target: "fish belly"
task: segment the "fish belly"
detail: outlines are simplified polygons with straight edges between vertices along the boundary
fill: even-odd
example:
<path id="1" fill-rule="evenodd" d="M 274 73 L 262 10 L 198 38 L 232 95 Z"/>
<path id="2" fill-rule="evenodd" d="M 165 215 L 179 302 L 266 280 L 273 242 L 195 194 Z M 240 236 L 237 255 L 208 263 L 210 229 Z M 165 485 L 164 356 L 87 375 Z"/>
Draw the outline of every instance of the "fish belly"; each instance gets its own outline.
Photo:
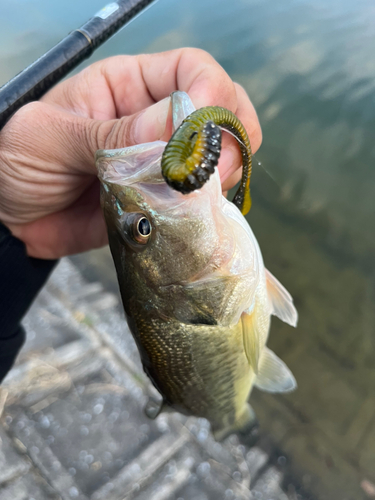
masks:
<path id="1" fill-rule="evenodd" d="M 213 432 L 222 438 L 232 430 L 241 430 L 248 424 L 252 414 L 247 403 L 255 377 L 244 352 L 241 321 L 235 326 L 201 325 L 184 324 L 173 320 L 168 321 L 147 317 L 144 311 L 137 310 L 132 314 L 134 321 L 133 334 L 139 346 L 145 371 L 163 397 L 166 404 L 184 414 L 207 418 L 211 423 Z"/>

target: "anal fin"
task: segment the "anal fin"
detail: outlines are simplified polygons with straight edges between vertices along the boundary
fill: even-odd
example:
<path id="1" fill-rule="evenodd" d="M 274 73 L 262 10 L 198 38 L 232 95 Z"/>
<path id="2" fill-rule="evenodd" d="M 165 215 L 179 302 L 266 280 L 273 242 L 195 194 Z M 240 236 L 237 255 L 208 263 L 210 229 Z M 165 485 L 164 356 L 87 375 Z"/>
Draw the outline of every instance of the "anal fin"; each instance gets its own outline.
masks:
<path id="1" fill-rule="evenodd" d="M 258 375 L 255 380 L 254 385 L 261 390 L 274 393 L 289 392 L 294 390 L 297 386 L 296 380 L 291 372 L 284 362 L 276 356 L 274 352 L 265 347 L 263 351 L 260 359 Z"/>
<path id="2" fill-rule="evenodd" d="M 232 426 L 212 429 L 215 440 L 220 442 L 230 435 L 236 433 L 240 438 L 241 443 L 250 446 L 254 445 L 258 437 L 259 422 L 253 409 L 248 403 L 245 403 L 240 414 L 237 417 L 235 422 Z"/>

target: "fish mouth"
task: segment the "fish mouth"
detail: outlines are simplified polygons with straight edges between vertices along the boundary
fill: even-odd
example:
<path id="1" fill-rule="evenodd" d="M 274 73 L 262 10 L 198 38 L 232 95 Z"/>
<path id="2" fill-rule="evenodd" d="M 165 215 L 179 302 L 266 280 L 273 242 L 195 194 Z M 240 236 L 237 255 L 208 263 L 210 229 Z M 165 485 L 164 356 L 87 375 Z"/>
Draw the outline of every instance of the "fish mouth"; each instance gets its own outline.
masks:
<path id="1" fill-rule="evenodd" d="M 114 149 L 101 149 L 96 152 L 95 157 L 95 161 L 99 179 L 123 185 L 130 185 L 136 183 L 149 183 L 160 182 L 160 178 L 164 182 L 161 174 L 160 159 L 166 145 L 165 141 L 155 141 L 155 142 L 136 145 L 124 148 Z"/>
<path id="2" fill-rule="evenodd" d="M 102 159 L 106 159 L 119 158 L 127 156 L 129 153 L 123 148 L 119 148 L 117 149 L 100 149 L 96 151 L 95 156 L 95 162 Z"/>
<path id="3" fill-rule="evenodd" d="M 141 153 L 151 151 L 160 146 L 164 147 L 167 143 L 164 141 L 155 141 L 153 142 L 146 143 L 130 146 L 125 148 L 111 149 L 100 149 L 96 151 L 95 156 L 95 161 L 102 159 L 111 159 L 115 158 L 121 160 L 121 158 L 128 158 L 132 156 L 135 156 Z"/>

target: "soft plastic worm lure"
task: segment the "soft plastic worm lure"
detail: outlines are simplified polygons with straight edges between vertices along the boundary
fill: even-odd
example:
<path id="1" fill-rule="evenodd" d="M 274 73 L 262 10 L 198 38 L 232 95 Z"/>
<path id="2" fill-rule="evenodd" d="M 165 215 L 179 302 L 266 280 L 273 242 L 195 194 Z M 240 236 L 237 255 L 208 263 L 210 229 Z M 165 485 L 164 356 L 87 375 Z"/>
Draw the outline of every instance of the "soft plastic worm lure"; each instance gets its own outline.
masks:
<path id="1" fill-rule="evenodd" d="M 243 168 L 242 178 L 238 189 L 234 197 L 233 202 L 241 211 L 243 215 L 247 214 L 251 207 L 250 186 L 250 179 L 252 167 L 250 142 L 246 130 L 234 113 L 222 107 L 211 106 L 199 109 L 189 115 L 175 132 L 168 143 L 164 151 L 161 163 L 162 173 L 167 183 L 174 189 L 186 194 L 202 187 L 214 171 L 219 159 L 221 148 L 221 128 L 227 130 L 237 139 L 242 154 Z"/>

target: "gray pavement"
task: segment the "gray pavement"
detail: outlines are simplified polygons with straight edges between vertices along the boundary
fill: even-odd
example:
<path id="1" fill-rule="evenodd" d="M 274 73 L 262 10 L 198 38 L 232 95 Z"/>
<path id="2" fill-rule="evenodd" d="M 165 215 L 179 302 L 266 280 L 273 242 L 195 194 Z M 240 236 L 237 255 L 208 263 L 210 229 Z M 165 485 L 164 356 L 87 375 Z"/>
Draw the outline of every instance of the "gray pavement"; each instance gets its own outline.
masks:
<path id="1" fill-rule="evenodd" d="M 17 363 L 0 389 L 0 500 L 44 500 L 48 499 L 107 500 L 220 500 L 307 500 L 313 497 L 301 493 L 288 471 L 283 454 L 275 449 L 267 436 L 261 436 L 256 445 L 250 448 L 231 435 L 223 444 L 216 443 L 210 435 L 208 422 L 203 419 L 187 418 L 175 413 L 162 414 L 153 422 L 142 412 L 148 395 L 155 393 L 142 370 L 136 348 L 126 324 L 116 288 L 104 287 L 102 281 L 86 281 L 84 257 L 77 260 L 63 259 L 33 305 L 24 321 L 28 337 Z"/>

